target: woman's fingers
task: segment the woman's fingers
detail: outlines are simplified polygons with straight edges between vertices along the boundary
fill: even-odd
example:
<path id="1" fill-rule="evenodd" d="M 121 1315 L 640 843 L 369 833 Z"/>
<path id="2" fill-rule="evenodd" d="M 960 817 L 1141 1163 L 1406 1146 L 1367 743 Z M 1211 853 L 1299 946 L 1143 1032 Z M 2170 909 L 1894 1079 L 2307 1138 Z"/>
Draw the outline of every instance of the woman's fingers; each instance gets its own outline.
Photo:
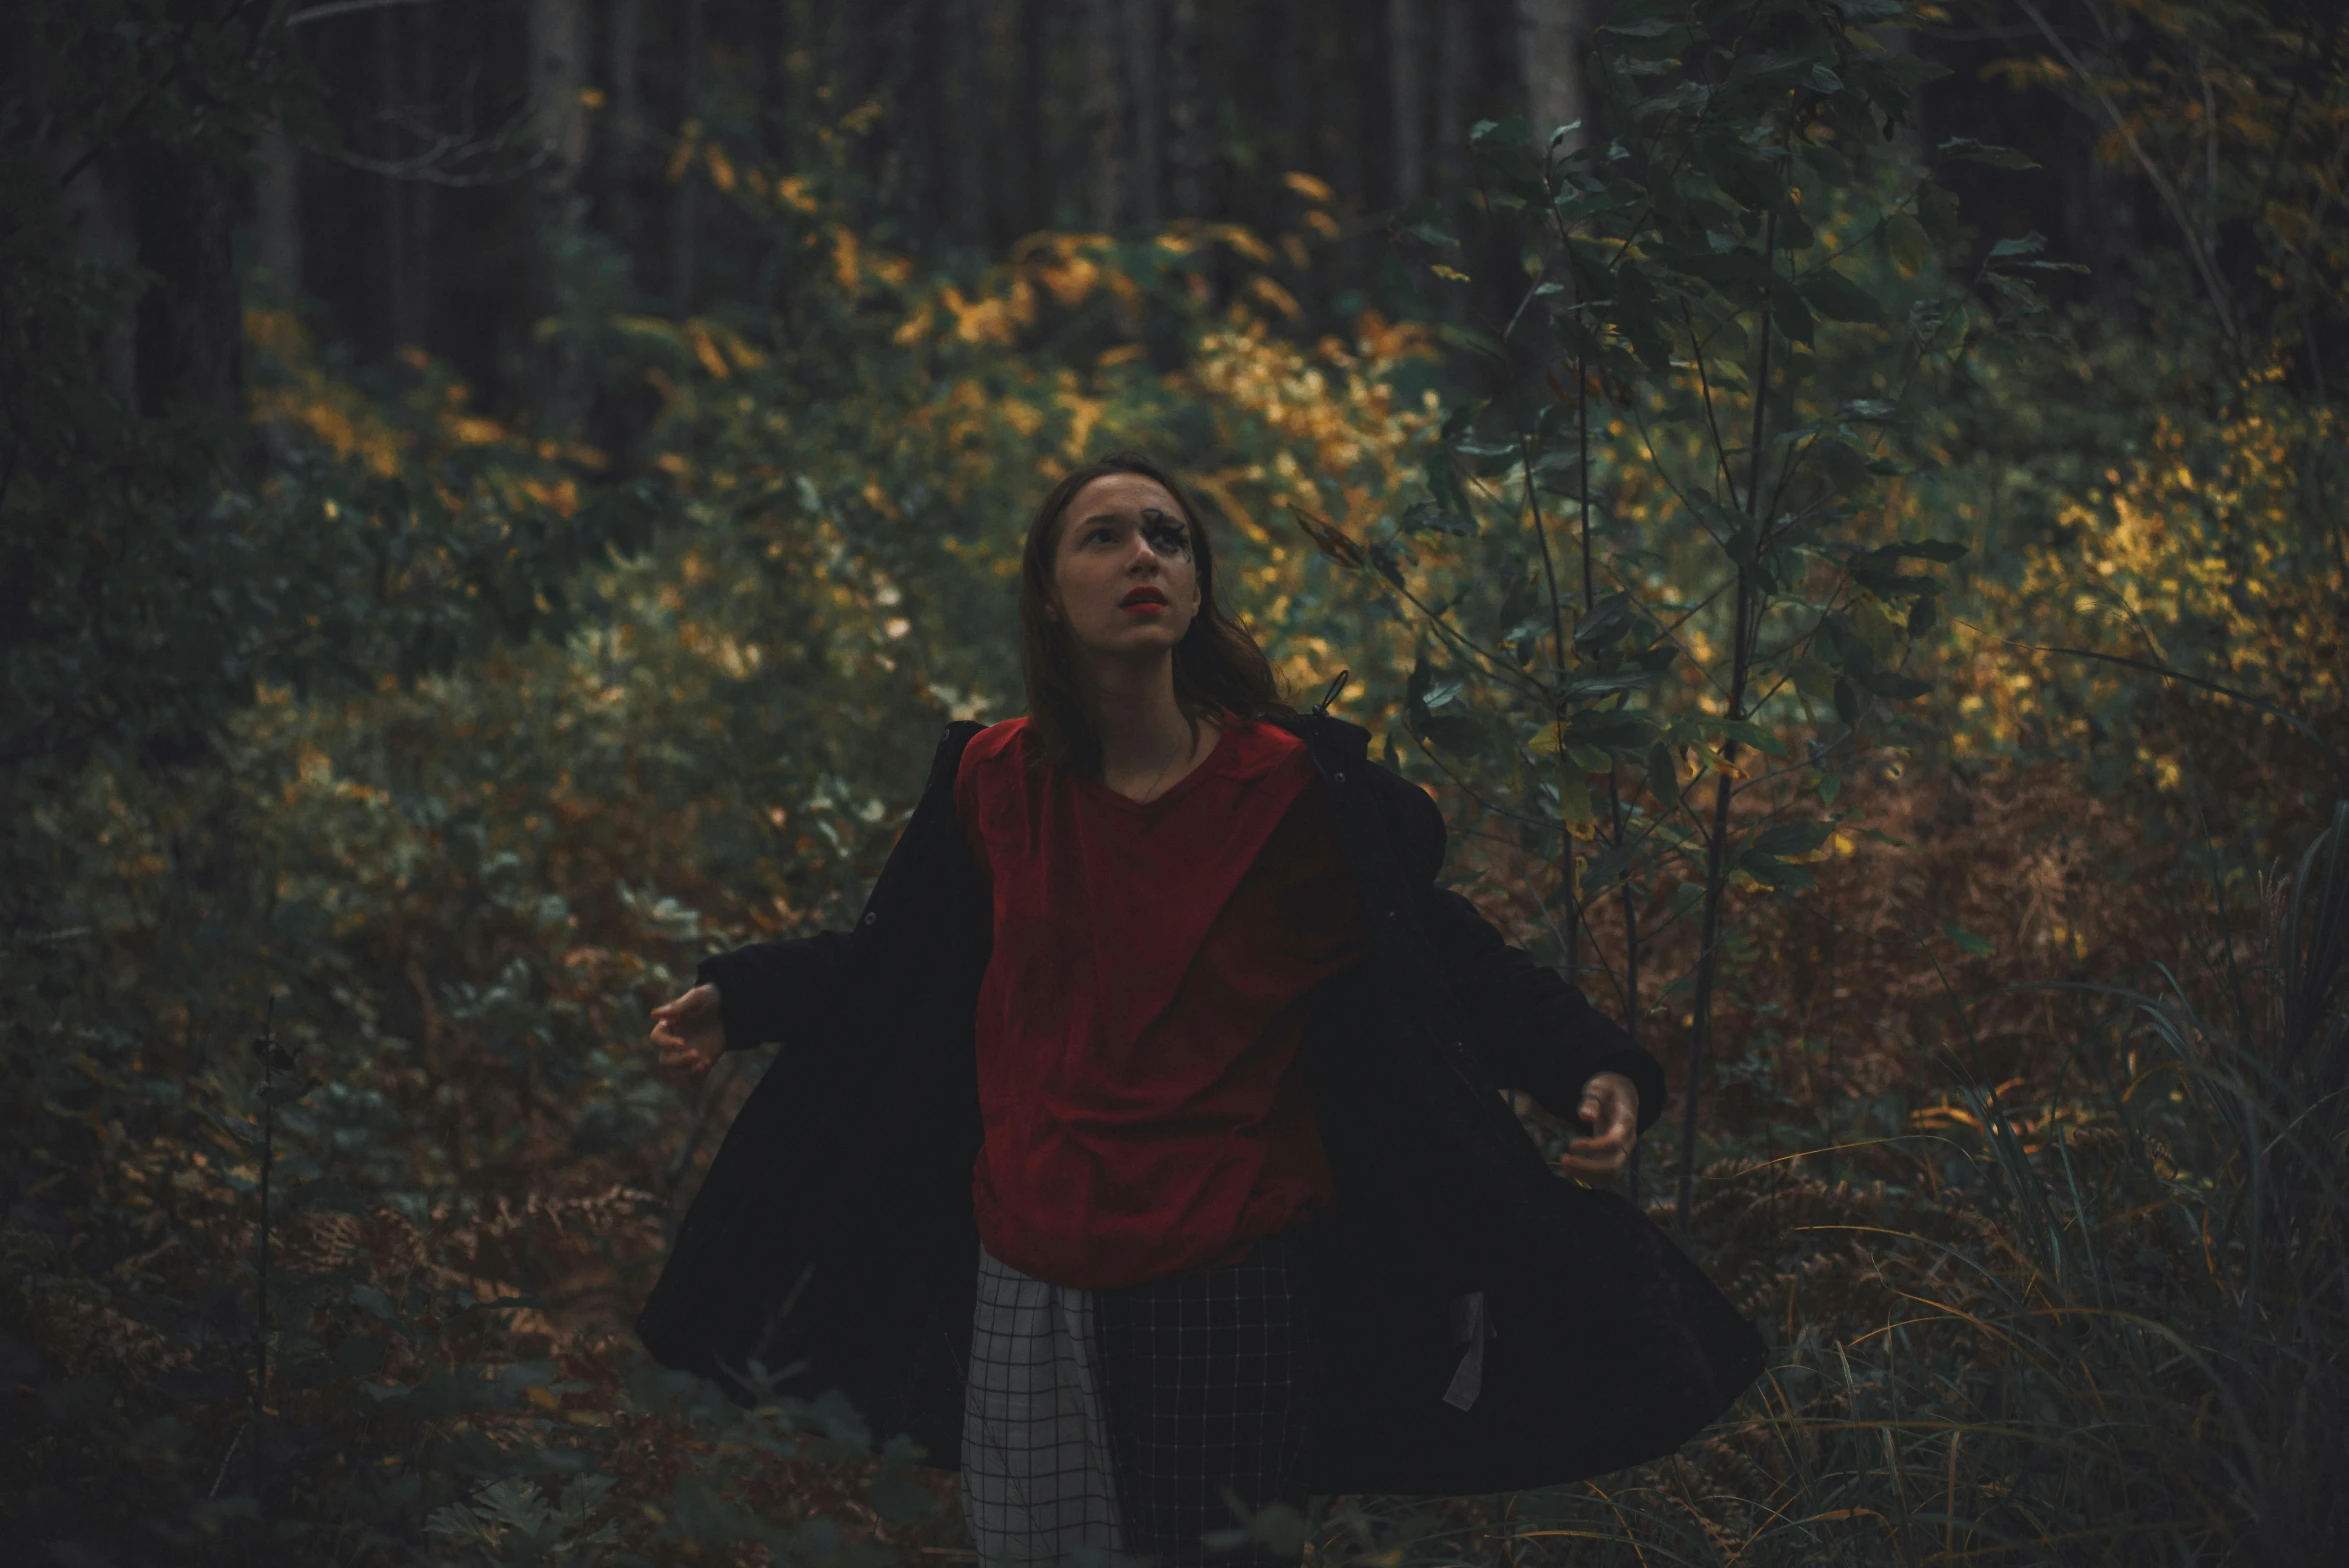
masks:
<path id="1" fill-rule="evenodd" d="M 658 1005 L 651 1009 L 651 1016 L 664 1020 L 689 1021 L 713 1011 L 717 1003 L 717 992 L 714 986 L 705 984 L 696 986 L 668 1002 Z"/>
<path id="2" fill-rule="evenodd" d="M 722 1038 L 717 989 L 707 984 L 695 986 L 679 996 L 650 1010 L 654 1023 L 649 1040 L 658 1052 L 661 1069 L 678 1074 L 705 1072 L 720 1053 Z"/>
<path id="3" fill-rule="evenodd" d="M 1611 1173 L 1620 1169 L 1628 1157 L 1632 1141 L 1629 1137 L 1610 1133 L 1603 1135 L 1573 1140 L 1559 1162 L 1561 1166 L 1576 1174 L 1591 1175 Z"/>
<path id="4" fill-rule="evenodd" d="M 1609 1175 L 1623 1168 L 1637 1137 L 1637 1087 L 1625 1076 L 1609 1072 L 1594 1076 L 1587 1086 L 1579 1110 L 1580 1117 L 1594 1129 L 1591 1135 L 1571 1140 L 1559 1164 L 1570 1173 L 1583 1176 Z"/>

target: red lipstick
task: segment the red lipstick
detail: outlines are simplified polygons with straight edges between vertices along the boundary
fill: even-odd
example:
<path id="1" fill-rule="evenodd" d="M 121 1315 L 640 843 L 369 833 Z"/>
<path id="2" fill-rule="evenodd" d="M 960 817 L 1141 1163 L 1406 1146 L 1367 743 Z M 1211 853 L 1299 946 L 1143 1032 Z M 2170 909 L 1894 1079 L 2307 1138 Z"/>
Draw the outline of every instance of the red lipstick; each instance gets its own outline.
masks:
<path id="1" fill-rule="evenodd" d="M 1143 610 L 1155 611 L 1169 608 L 1169 602 L 1163 592 L 1155 587 L 1141 586 L 1130 591 L 1120 602 L 1120 608 L 1130 611 Z"/>

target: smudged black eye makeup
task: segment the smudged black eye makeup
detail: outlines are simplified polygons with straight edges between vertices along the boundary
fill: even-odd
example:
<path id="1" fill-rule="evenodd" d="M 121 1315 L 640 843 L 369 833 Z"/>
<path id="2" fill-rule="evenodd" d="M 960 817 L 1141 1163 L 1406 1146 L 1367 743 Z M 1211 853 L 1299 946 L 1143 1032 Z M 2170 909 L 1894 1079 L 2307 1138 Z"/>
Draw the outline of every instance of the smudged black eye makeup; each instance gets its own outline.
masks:
<path id="1" fill-rule="evenodd" d="M 1188 529 L 1180 518 L 1155 508 L 1145 508 L 1141 513 L 1141 533 L 1155 552 L 1164 557 L 1188 559 L 1191 551 Z"/>

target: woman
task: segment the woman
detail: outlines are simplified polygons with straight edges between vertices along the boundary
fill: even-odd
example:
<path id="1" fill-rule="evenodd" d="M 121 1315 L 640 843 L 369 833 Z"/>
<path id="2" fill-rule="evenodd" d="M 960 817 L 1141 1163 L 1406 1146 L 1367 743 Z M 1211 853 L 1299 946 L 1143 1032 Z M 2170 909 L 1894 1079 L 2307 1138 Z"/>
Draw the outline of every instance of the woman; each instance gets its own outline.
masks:
<path id="1" fill-rule="evenodd" d="M 1088 1548 L 1166 1562 L 1194 1561 L 1246 1511 L 1339 1491 L 1479 1492 L 1569 1480 L 1666 1453 L 1726 1406 L 1760 1366 L 1760 1342 L 1694 1268 L 1621 1199 L 1557 1178 L 1523 1134 L 1499 1090 L 1512 1087 L 1592 1126 L 1562 1161 L 1574 1176 L 1609 1176 L 1662 1107 L 1661 1070 L 1573 988 L 1504 942 L 1464 899 L 1435 887 L 1445 830 L 1425 793 L 1367 760 L 1362 730 L 1281 704 L 1265 657 L 1217 603 L 1209 536 L 1175 480 L 1144 458 L 1119 455 L 1071 472 L 1042 503 L 1027 537 L 1019 594 L 1028 716 L 989 728 L 950 727 L 924 795 L 853 932 L 746 948 L 704 961 L 694 990 L 656 1010 L 655 1044 L 678 1067 L 774 1039 L 785 1048 L 731 1129 L 638 1327 L 656 1356 L 752 1397 L 789 1364 L 791 1389 L 844 1391 L 883 1433 L 903 1430 L 962 1473 L 965 1514 L 986 1561 L 1048 1562 Z"/>

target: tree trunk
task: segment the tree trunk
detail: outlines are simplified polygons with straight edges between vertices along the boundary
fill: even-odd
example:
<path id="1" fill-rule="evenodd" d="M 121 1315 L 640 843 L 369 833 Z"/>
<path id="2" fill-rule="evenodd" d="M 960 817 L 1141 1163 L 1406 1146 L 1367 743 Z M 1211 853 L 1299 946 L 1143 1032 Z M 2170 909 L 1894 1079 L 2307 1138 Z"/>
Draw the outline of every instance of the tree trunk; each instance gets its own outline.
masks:
<path id="1" fill-rule="evenodd" d="M 280 123 L 272 123 L 260 136 L 256 150 L 255 190 L 257 239 L 256 256 L 262 289 L 279 298 L 289 300 L 299 295 L 301 286 L 301 244 L 299 190 L 299 151 Z"/>
<path id="2" fill-rule="evenodd" d="M 1676 1213 L 1679 1226 L 1685 1234 L 1692 1212 L 1700 1104 L 1699 1078 L 1710 1040 L 1722 913 L 1727 878 L 1726 861 L 1734 787 L 1732 774 L 1724 770 L 1717 778 L 1706 856 L 1706 878 L 1683 1096 L 1683 1140 L 1679 1155 Z M 1758 358 L 1755 374 L 1745 509 L 1757 530 L 1756 557 L 1768 545 L 1770 532 L 1760 491 L 1765 474 L 1764 443 L 1773 344 L 1771 322 L 1767 311 L 1761 313 Z M 1764 607 L 1754 574 L 1743 564 L 1736 567 L 1731 676 L 1727 690 L 1726 717 L 1733 723 L 1744 720 L 1755 629 Z M 1776 214 L 1766 219 L 1761 251 L 1766 267 L 1774 276 Z M 1734 738 L 1724 738 L 1720 750 L 1724 761 L 1734 763 L 1739 748 Z"/>
<path id="3" fill-rule="evenodd" d="M 1118 70 L 1117 45 L 1119 0 L 1087 0 L 1084 43 L 1085 72 L 1084 123 L 1091 154 L 1088 220 L 1095 229 L 1106 232 L 1117 228 L 1124 182 L 1123 147 L 1124 100 Z"/>
<path id="4" fill-rule="evenodd" d="M 533 193 L 536 222 L 534 311 L 543 321 L 566 312 L 569 269 L 575 266 L 583 225 L 583 202 L 578 189 L 587 151 L 587 118 L 581 95 L 586 83 L 587 51 L 583 0 L 530 0 L 532 134 L 539 156 Z M 541 420 L 551 433 L 575 438 L 585 412 L 584 378 L 578 355 L 566 332 L 549 337 L 540 358 Z"/>
<path id="5" fill-rule="evenodd" d="M 633 267 L 643 239 L 641 214 L 635 186 L 644 134 L 638 59 L 642 46 L 643 0 L 613 0 L 608 23 L 608 77 L 611 93 L 611 114 L 605 121 L 605 174 L 613 230 Z"/>
<path id="6" fill-rule="evenodd" d="M 697 265 L 697 179 L 689 169 L 675 186 L 672 198 L 670 292 L 673 311 L 680 316 L 690 315 L 695 301 Z M 705 0 L 683 0 L 681 21 L 679 137 L 691 137 L 699 135 L 705 44 Z"/>
<path id="7" fill-rule="evenodd" d="M 1005 68 L 1001 78 L 1006 114 L 1005 156 L 998 187 L 1003 196 L 997 207 L 999 244 L 1008 245 L 1028 233 L 1057 223 L 1050 204 L 1050 149 L 1042 99 L 1047 42 L 1047 0 L 993 0 L 997 25 L 1010 40 L 1002 52 Z"/>
<path id="8" fill-rule="evenodd" d="M 139 265 L 135 187 L 124 159 L 115 154 L 102 154 L 88 163 L 65 192 L 75 227 L 75 248 L 82 261 L 110 272 L 133 273 Z M 135 317 L 110 321 L 94 345 L 102 379 L 126 407 L 136 407 L 139 398 L 138 329 Z M 60 141 L 55 162 L 69 167 L 84 156 L 86 149 L 77 137 Z"/>
<path id="9" fill-rule="evenodd" d="M 241 177 L 201 154 L 148 141 L 138 151 L 138 262 L 156 278 L 138 304 L 135 373 L 141 412 L 153 417 L 189 405 L 226 424 L 242 416 L 243 358 L 242 304 L 232 244 Z"/>
<path id="10" fill-rule="evenodd" d="M 410 285 L 405 181 L 386 175 L 376 176 L 380 234 L 376 245 L 381 268 L 384 350 L 394 353 L 415 338 Z M 396 125 L 405 106 L 400 68 L 401 18 L 396 9 L 378 10 L 372 19 L 376 107 L 382 119 L 378 155 L 385 163 L 398 163 L 406 150 Z"/>
<path id="11" fill-rule="evenodd" d="M 1452 0 L 1441 6 L 1437 50 L 1437 82 L 1435 96 L 1435 164 L 1444 189 L 1454 189 L 1465 175 L 1467 162 L 1467 114 L 1475 73 L 1475 44 L 1470 7 Z"/>
<path id="12" fill-rule="evenodd" d="M 1178 217 L 1196 219 L 1207 216 L 1211 155 L 1213 108 L 1207 100 L 1204 78 L 1205 53 L 1200 0 L 1173 0 L 1167 62 L 1172 83 L 1171 208 Z"/>
<path id="13" fill-rule="evenodd" d="M 1557 128 L 1584 120 L 1587 98 L 1578 34 L 1585 28 L 1583 0 L 1516 0 L 1518 41 L 1525 99 L 1535 149 L 1546 149 Z M 1561 150 L 1580 146 L 1583 138 L 1579 131 L 1561 142 Z"/>
<path id="14" fill-rule="evenodd" d="M 1128 184 L 1129 210 L 1134 222 L 1145 229 L 1155 227 L 1161 219 L 1163 89 L 1165 70 L 1159 0 L 1124 0 L 1125 83 L 1129 99 L 1131 163 Z"/>
<path id="15" fill-rule="evenodd" d="M 992 99 L 986 29 L 981 11 L 987 0 L 946 0 L 946 20 L 951 57 L 944 64 L 951 88 L 938 121 L 944 140 L 942 166 L 948 173 L 953 189 L 948 193 L 947 210 L 951 213 L 955 240 L 969 247 L 987 245 L 988 151 L 994 140 L 991 124 Z"/>
<path id="16" fill-rule="evenodd" d="M 1394 196 L 1400 206 L 1416 202 L 1424 192 L 1422 33 L 1419 0 L 1387 0 L 1387 33 L 1390 139 L 1393 155 Z"/>
<path id="17" fill-rule="evenodd" d="M 421 180 L 407 185 L 407 252 L 405 262 L 409 300 L 409 341 L 421 346 L 432 347 L 438 318 L 436 285 L 439 270 L 435 219 L 441 191 L 437 183 Z M 422 14 L 410 26 L 412 88 L 419 102 L 430 105 L 436 102 L 434 17 Z"/>

